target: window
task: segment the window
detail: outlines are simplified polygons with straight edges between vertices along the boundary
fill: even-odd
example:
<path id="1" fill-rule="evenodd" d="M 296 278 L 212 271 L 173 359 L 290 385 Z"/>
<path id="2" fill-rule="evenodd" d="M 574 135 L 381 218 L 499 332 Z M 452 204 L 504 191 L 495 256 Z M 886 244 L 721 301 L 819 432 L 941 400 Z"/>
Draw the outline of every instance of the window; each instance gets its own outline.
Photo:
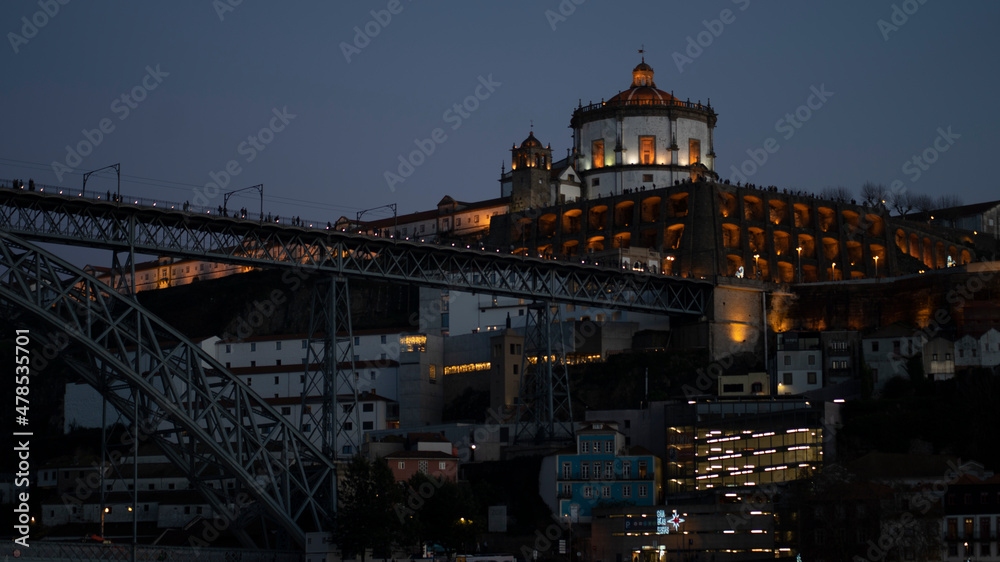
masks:
<path id="1" fill-rule="evenodd" d="M 353 339 L 353 343 L 355 346 L 360 345 L 360 338 L 359 336 L 355 336 Z"/>
<path id="2" fill-rule="evenodd" d="M 700 162 L 700 139 L 689 139 L 689 166 Z"/>
<path id="3" fill-rule="evenodd" d="M 625 461 L 622 465 L 622 476 L 625 480 L 631 478 L 631 462 Z"/>
<path id="4" fill-rule="evenodd" d="M 655 137 L 651 136 L 639 136 L 640 152 L 640 160 L 642 164 L 655 164 Z"/>
<path id="5" fill-rule="evenodd" d="M 878 352 L 879 350 L 879 343 L 880 342 L 875 341 L 871 342 L 871 351 L 874 352 Z"/>
<path id="6" fill-rule="evenodd" d="M 611 490 L 610 486 L 605 486 L 603 487 L 602 488 L 602 498 L 610 498 L 611 496 Z"/>
<path id="7" fill-rule="evenodd" d="M 816 363 L 816 356 L 811 354 L 808 357 L 808 365 L 815 365 Z"/>
<path id="8" fill-rule="evenodd" d="M 613 478 L 613 462 L 609 461 L 605 461 L 604 480 L 609 480 Z"/>
<path id="9" fill-rule="evenodd" d="M 590 450 L 590 442 L 581 440 L 581 444 L 580 449 L 581 449 L 581 453 L 588 453 Z"/>
<path id="10" fill-rule="evenodd" d="M 605 163 L 604 144 L 603 139 L 592 141 L 592 152 L 593 168 L 603 168 Z"/>
<path id="11" fill-rule="evenodd" d="M 387 336 L 385 335 L 381 335 L 380 338 L 380 343 L 382 344 L 386 344 L 387 342 Z"/>
<path id="12" fill-rule="evenodd" d="M 418 463 L 418 471 L 422 473 L 427 473 L 428 469 L 428 461 L 426 460 L 419 460 Z"/>
<path id="13" fill-rule="evenodd" d="M 567 462 L 563 462 L 561 466 L 562 466 L 562 479 L 571 479 L 571 463 Z"/>
<path id="14" fill-rule="evenodd" d="M 252 380 L 249 376 L 247 379 L 247 387 L 252 386 Z"/>
<path id="15" fill-rule="evenodd" d="M 256 350 L 256 343 L 254 342 L 253 341 L 250 345 L 250 350 L 251 352 L 255 352 Z"/>
<path id="16" fill-rule="evenodd" d="M 784 358 L 784 365 L 786 366 L 790 366 L 791 364 L 791 356 L 789 355 L 785 355 Z"/>
<path id="17" fill-rule="evenodd" d="M 372 421 L 366 421 L 362 422 L 362 429 L 365 431 L 369 431 L 374 429 L 374 426 Z"/>
<path id="18" fill-rule="evenodd" d="M 461 217 L 457 217 L 455 220 L 455 223 L 456 227 L 461 225 Z"/>
<path id="19" fill-rule="evenodd" d="M 793 374 L 789 372 L 786 372 L 781 375 L 783 375 L 783 379 L 782 384 L 786 386 L 789 386 L 793 384 Z"/>
<path id="20" fill-rule="evenodd" d="M 517 364 L 513 364 L 512 367 L 512 373 L 515 375 L 519 374 L 519 365 Z"/>
<path id="21" fill-rule="evenodd" d="M 231 344 L 226 344 L 225 347 L 225 353 L 231 353 Z"/>
<path id="22" fill-rule="evenodd" d="M 301 347 L 302 349 L 306 349 L 307 347 L 307 340 L 303 339 L 301 342 Z"/>
<path id="23" fill-rule="evenodd" d="M 613 440 L 607 440 L 605 443 L 605 452 L 608 453 L 613 453 L 614 451 L 614 444 Z"/>
<path id="24" fill-rule="evenodd" d="M 284 415 L 290 415 L 291 413 L 291 408 L 288 406 L 283 406 L 281 409 L 281 414 Z"/>
<path id="25" fill-rule="evenodd" d="M 643 174 L 642 176 L 642 180 L 644 183 L 647 182 L 652 182 L 653 180 L 653 174 Z"/>
<path id="26" fill-rule="evenodd" d="M 436 365 L 430 363 L 429 368 L 429 382 L 437 384 L 436 383 Z"/>
<path id="27" fill-rule="evenodd" d="M 626 484 L 622 486 L 622 497 L 625 498 L 630 498 L 631 496 L 631 485 Z"/>
<path id="28" fill-rule="evenodd" d="M 397 466 L 399 470 L 405 469 L 405 461 L 398 461 Z"/>
<path id="29" fill-rule="evenodd" d="M 590 486 L 584 486 L 583 489 L 583 497 L 586 498 L 592 498 L 592 487 Z"/>
<path id="30" fill-rule="evenodd" d="M 807 382 L 812 385 L 817 383 L 817 373 L 815 372 L 808 372 L 807 375 Z"/>
<path id="31" fill-rule="evenodd" d="M 938 355 L 939 354 L 935 353 L 933 354 L 932 355 L 932 360 L 934 361 L 938 361 Z"/>
<path id="32" fill-rule="evenodd" d="M 250 363 L 251 368 L 256 366 L 256 362 L 257 361 L 253 360 Z"/>
<path id="33" fill-rule="evenodd" d="M 589 468 L 589 463 L 581 463 L 581 479 L 587 479 L 590 477 Z"/>
<path id="34" fill-rule="evenodd" d="M 478 214 L 474 216 L 474 223 L 479 223 L 479 216 Z"/>
<path id="35" fill-rule="evenodd" d="M 639 486 L 638 484 L 638 497 L 642 498 L 646 498 L 648 494 L 648 485 L 644 484 L 640 484 Z"/>
<path id="36" fill-rule="evenodd" d="M 275 341 L 275 348 L 278 352 L 279 351 L 282 349 L 282 343 L 281 341 L 277 341 L 276 343 Z"/>
<path id="37" fill-rule="evenodd" d="M 279 384 L 279 376 L 275 376 L 274 379 L 274 384 L 277 385 Z"/>
<path id="38" fill-rule="evenodd" d="M 641 459 L 638 463 L 638 477 L 641 479 L 645 479 L 647 476 L 647 461 Z"/>
<path id="39" fill-rule="evenodd" d="M 353 423 L 349 421 L 343 423 L 343 429 L 347 431 L 351 431 L 353 428 Z"/>
<path id="40" fill-rule="evenodd" d="M 596 187 L 600 186 L 600 178 L 593 178 L 591 184 L 592 187 Z"/>
<path id="41" fill-rule="evenodd" d="M 365 412 L 373 412 L 374 410 L 374 404 L 369 402 L 370 403 L 364 403 L 362 406 L 362 411 Z"/>

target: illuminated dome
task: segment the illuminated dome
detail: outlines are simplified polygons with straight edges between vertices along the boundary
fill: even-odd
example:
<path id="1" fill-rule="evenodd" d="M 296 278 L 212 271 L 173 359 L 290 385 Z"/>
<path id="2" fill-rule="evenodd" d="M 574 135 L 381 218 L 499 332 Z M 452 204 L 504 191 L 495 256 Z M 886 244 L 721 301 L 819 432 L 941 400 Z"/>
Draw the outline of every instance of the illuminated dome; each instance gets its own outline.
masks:
<path id="1" fill-rule="evenodd" d="M 534 147 L 541 148 L 542 145 L 533 134 L 533 132 L 530 132 L 528 137 L 522 142 L 519 148 L 527 148 Z"/>
<path id="2" fill-rule="evenodd" d="M 656 88 L 653 78 L 654 73 L 652 67 L 643 61 L 633 69 L 633 83 L 628 90 L 621 92 L 609 99 L 607 103 L 612 104 L 616 103 L 625 104 L 672 104 L 677 100 L 669 93 Z"/>

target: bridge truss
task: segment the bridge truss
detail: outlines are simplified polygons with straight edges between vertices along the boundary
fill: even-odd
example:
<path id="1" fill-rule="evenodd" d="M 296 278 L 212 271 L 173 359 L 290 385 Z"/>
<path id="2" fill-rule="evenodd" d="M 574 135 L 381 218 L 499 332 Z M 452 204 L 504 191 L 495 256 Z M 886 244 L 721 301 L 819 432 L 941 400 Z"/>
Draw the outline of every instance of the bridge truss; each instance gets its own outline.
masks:
<path id="1" fill-rule="evenodd" d="M 217 484 L 232 475 L 254 498 L 260 516 L 279 522 L 300 545 L 307 530 L 321 530 L 335 506 L 334 444 L 346 437 L 336 421 L 338 380 L 343 379 L 354 392 L 352 403 L 356 417 L 357 394 L 349 362 L 350 322 L 346 279 L 369 279 L 535 300 L 660 314 L 703 315 L 712 283 L 563 261 L 528 258 L 501 253 L 193 213 L 119 201 L 97 201 L 53 194 L 0 189 L 0 236 L 3 246 L 0 299 L 24 312 L 37 324 L 69 335 L 82 354 L 69 356 L 67 362 L 124 414 L 160 424 L 152 435 L 219 513 L 239 503 L 234 491 Z M 24 240 L 100 248 L 127 255 L 112 271 L 133 277 L 136 253 L 287 270 L 316 275 L 319 282 L 311 321 L 304 397 L 323 396 L 321 415 L 303 406 L 301 426 L 310 428 L 307 437 L 201 349 L 139 307 L 120 280 L 112 279 L 113 289 Z M 569 386 L 556 392 L 557 405 L 542 407 L 542 414 L 566 410 Z M 539 387 L 531 393 L 549 403 L 552 394 Z M 248 545 L 254 542 L 245 529 L 240 536 Z M 322 351 L 314 355 L 314 340 Z M 544 435 L 560 433 L 548 427 Z"/>
<path id="2" fill-rule="evenodd" d="M 253 533 L 252 524 L 276 521 L 296 543 L 304 544 L 306 530 L 318 530 L 328 525 L 335 472 L 333 463 L 289 421 L 199 347 L 123 295 L 61 259 L 6 232 L 0 231 L 0 302 L 7 304 L 16 324 L 30 330 L 36 344 L 60 351 L 59 357 L 93 387 L 99 389 L 113 406 L 133 424 L 144 429 L 141 435 L 155 442 L 211 504 L 215 514 L 225 518 L 246 546 L 264 546 L 252 537 L 267 537 L 267 533 Z M 230 488 L 226 481 L 234 478 L 238 485 Z"/>

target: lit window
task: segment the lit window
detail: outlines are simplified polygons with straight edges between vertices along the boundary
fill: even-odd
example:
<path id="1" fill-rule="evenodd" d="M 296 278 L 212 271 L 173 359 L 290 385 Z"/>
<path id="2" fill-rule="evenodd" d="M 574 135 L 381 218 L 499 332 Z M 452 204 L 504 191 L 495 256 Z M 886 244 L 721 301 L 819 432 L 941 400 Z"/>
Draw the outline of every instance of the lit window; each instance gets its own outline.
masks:
<path id="1" fill-rule="evenodd" d="M 405 469 L 405 461 L 398 461 L 398 462 L 397 466 L 399 470 Z"/>
<path id="2" fill-rule="evenodd" d="M 641 164 L 653 164 L 655 161 L 655 137 L 651 136 L 639 136 Z"/>
<path id="3" fill-rule="evenodd" d="M 696 139 L 690 139 L 689 144 L 689 166 L 700 162 L 700 140 Z"/>
<path id="4" fill-rule="evenodd" d="M 604 141 L 602 139 L 593 141 L 592 146 L 592 150 L 593 168 L 600 168 L 604 167 L 605 160 L 604 149 Z"/>

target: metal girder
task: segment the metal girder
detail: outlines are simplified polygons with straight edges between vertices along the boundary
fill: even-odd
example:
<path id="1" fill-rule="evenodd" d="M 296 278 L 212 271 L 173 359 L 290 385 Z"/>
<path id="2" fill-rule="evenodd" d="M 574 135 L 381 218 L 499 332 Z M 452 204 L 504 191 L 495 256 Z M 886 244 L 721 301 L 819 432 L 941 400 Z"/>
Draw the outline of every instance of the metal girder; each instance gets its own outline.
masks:
<path id="1" fill-rule="evenodd" d="M 366 236 L 331 230 L 324 230 L 189 213 L 146 206 L 108 203 L 45 193 L 1 189 L 0 194 L 0 229 L 32 240 L 195 259 L 257 267 L 296 268 L 352 278 L 389 280 L 435 287 L 590 306 L 646 312 L 703 315 L 712 286 L 710 282 L 562 261 L 538 259 L 485 251 Z"/>
<path id="2" fill-rule="evenodd" d="M 157 442 L 171 461 L 179 467 L 219 514 L 234 514 L 233 527 L 261 517 L 277 523 L 291 539 L 304 546 L 306 530 L 320 530 L 331 519 L 331 498 L 326 493 L 335 477 L 334 464 L 291 423 L 198 346 L 139 306 L 132 298 L 120 294 L 65 261 L 6 232 L 0 231 L 0 301 L 22 312 L 21 319 L 32 331 L 32 340 L 65 349 L 60 357 L 131 421 L 151 428 L 149 438 Z M 257 545 L 245 529 L 237 532 L 248 546 Z M 234 477 L 239 487 L 230 490 L 219 482 Z M 128 392 L 113 391 L 115 387 L 130 388 Z M 135 395 L 139 401 L 135 414 Z"/>
<path id="3" fill-rule="evenodd" d="M 357 372 L 355 368 L 353 339 L 348 282 L 340 277 L 322 280 L 314 290 L 310 318 L 301 419 L 303 431 L 314 443 L 320 443 L 323 451 L 329 458 L 352 457 L 360 452 L 360 415 L 358 405 Z M 344 421 L 351 422 L 350 430 L 345 429 Z M 318 399 L 320 408 L 314 408 Z"/>
<path id="4" fill-rule="evenodd" d="M 528 305 L 526 321 L 518 405 L 516 440 L 522 442 L 573 439 L 574 427 L 569 387 L 569 376 L 565 363 L 565 348 L 561 337 L 557 347 L 552 336 L 553 327 L 560 328 L 558 323 L 554 324 L 551 316 L 549 303 L 538 302 Z"/>

